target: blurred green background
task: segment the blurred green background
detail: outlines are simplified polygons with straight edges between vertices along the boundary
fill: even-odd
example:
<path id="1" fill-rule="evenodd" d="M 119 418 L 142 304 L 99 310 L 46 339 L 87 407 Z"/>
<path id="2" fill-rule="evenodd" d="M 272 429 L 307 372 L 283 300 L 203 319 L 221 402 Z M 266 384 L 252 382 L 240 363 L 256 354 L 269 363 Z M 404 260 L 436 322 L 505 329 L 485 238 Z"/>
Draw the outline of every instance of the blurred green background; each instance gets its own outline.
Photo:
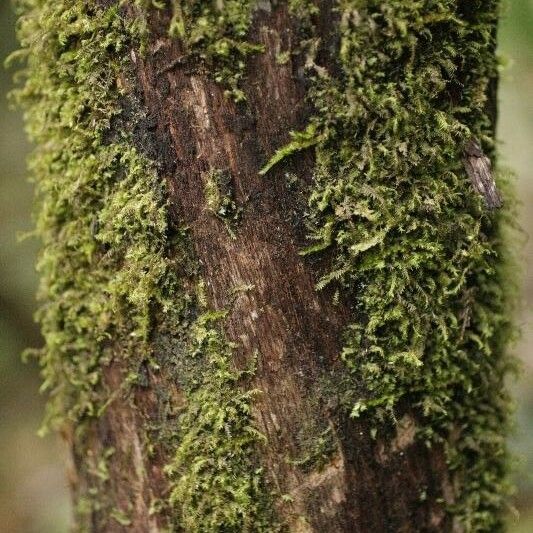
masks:
<path id="1" fill-rule="evenodd" d="M 0 393 L 0 531 L 7 533 L 62 533 L 68 530 L 69 500 L 65 477 L 65 452 L 56 436 L 41 438 L 36 436 L 43 410 L 43 398 L 38 394 L 39 380 L 36 365 L 22 363 L 20 354 L 25 347 L 40 345 L 39 332 L 32 319 L 37 282 L 34 267 L 37 244 L 33 239 L 18 242 L 17 235 L 31 229 L 32 188 L 26 179 L 25 161 L 29 148 L 25 140 L 20 114 L 9 110 L 5 95 L 11 87 L 11 74 L 0 68 Z M 533 236 L 533 0 L 508 0 L 500 35 L 500 50 L 510 65 L 503 73 L 500 95 L 500 116 L 499 133 L 503 163 L 516 170 L 518 195 L 522 203 L 520 214 L 522 228 Z M 509 531 L 513 533 L 533 533 L 533 242 L 529 239 L 521 253 L 525 264 L 523 282 L 523 305 L 518 319 L 523 326 L 523 337 L 517 348 L 518 355 L 524 362 L 524 374 L 520 382 L 513 386 L 517 402 L 517 429 L 510 442 L 519 459 L 516 471 L 517 492 L 514 503 L 520 515 L 509 518 Z M 15 19 L 8 0 L 0 0 L 0 56 L 2 60 L 16 48 L 14 33 Z"/>
<path id="2" fill-rule="evenodd" d="M 528 238 L 520 253 L 523 264 L 522 296 L 523 300 L 518 319 L 522 327 L 522 338 L 516 349 L 517 355 L 523 360 L 524 371 L 521 379 L 514 387 L 517 408 L 515 433 L 511 440 L 511 445 L 518 458 L 515 478 L 518 490 L 515 499 L 515 505 L 519 512 L 519 517 L 510 520 L 509 531 L 513 533 L 533 533 L 533 239 L 533 32 L 533 0 L 505 0 L 507 5 L 500 33 L 500 53 L 508 61 L 508 66 L 502 74 L 500 93 L 499 135 L 503 164 L 513 169 L 517 175 L 517 196 L 520 202 L 520 223 Z"/>

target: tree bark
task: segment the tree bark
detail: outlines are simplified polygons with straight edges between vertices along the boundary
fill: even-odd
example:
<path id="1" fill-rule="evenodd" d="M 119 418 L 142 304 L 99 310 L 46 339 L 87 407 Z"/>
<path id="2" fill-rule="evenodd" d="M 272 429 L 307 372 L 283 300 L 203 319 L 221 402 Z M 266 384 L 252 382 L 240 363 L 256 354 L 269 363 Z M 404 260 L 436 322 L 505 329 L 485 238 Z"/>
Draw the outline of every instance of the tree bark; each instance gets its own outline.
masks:
<path id="1" fill-rule="evenodd" d="M 121 114 L 111 120 L 107 140 L 125 130 L 130 132 L 134 148 L 152 162 L 159 178 L 167 184 L 169 235 L 187 229 L 188 254 L 197 267 L 187 272 L 186 259 L 177 259 L 176 274 L 185 293 L 192 294 L 201 279 L 205 308 L 226 313 L 220 322 L 221 333 L 232 348 L 232 367 L 245 372 L 235 385 L 237 391 L 258 390 L 251 403 L 253 425 L 264 438 L 254 446 L 253 468 L 261 468 L 262 490 L 268 500 L 270 530 L 337 532 L 482 531 L 450 514 L 460 489 L 445 451 L 446 438 L 429 442 L 418 435 L 425 416 L 406 394 L 395 408 L 395 422 L 375 434 L 375 423 L 369 416 L 351 417 L 353 390 L 363 390 L 365 384 L 351 377 L 342 358 L 346 327 L 360 318 L 356 309 L 357 290 L 315 289 L 318 280 L 333 267 L 335 251 L 328 248 L 318 256 L 301 254 L 308 244 L 308 195 L 315 186 L 315 158 L 313 149 L 301 149 L 263 176 L 259 171 L 277 150 L 291 142 L 290 131 L 303 131 L 316 110 L 309 98 L 308 57 L 300 47 L 309 36 L 286 2 L 260 2 L 254 10 L 248 34 L 264 51 L 247 55 L 244 76 L 238 83 L 247 101 L 235 102 L 223 84 L 213 79 L 211 67 L 189 51 L 182 40 L 168 35 L 172 20 L 171 7 L 147 9 L 127 3 L 116 15 L 127 21 L 146 20 L 143 48 L 130 41 L 120 53 L 128 57 L 129 68 L 119 74 Z M 266 529 L 250 522 L 193 527 L 171 503 L 172 485 L 167 469 L 179 444 L 171 434 L 180 425 L 189 401 L 188 387 L 182 376 L 181 344 L 154 306 L 149 345 L 154 357 L 149 364 L 141 358 L 133 386 L 124 387 L 132 364 L 120 339 L 113 340 L 112 356 L 101 362 L 105 409 L 80 432 L 76 422 L 63 424 L 63 432 L 72 452 L 71 480 L 79 529 L 90 531 L 257 531 Z M 328 66 L 333 76 L 343 77 L 335 58 L 339 52 L 341 14 L 329 0 L 317 3 L 312 32 L 318 47 L 314 62 Z M 233 218 L 215 210 L 206 192 L 215 179 L 216 194 L 225 197 Z M 108 9 L 112 2 L 94 2 L 94 10 Z"/>

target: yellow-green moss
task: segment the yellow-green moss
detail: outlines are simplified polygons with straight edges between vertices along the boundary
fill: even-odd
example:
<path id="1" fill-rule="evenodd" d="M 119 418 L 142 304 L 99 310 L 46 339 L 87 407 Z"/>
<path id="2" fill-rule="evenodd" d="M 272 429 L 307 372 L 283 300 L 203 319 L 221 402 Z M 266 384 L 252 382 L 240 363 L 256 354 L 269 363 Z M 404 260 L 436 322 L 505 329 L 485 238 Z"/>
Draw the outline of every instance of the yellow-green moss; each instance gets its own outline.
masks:
<path id="1" fill-rule="evenodd" d="M 319 14 L 319 8 L 313 0 L 288 0 L 289 12 L 296 17 L 300 18 L 303 16 L 308 15 L 310 16 Z"/>
<path id="2" fill-rule="evenodd" d="M 301 468 L 305 471 L 320 470 L 331 461 L 331 457 L 338 451 L 338 444 L 334 438 L 334 432 L 331 426 L 324 429 L 314 420 L 298 428 L 297 439 L 300 454 L 295 457 L 290 457 L 286 458 L 287 463 Z"/>
<path id="3" fill-rule="evenodd" d="M 129 523 L 128 510 L 117 508 L 106 496 L 108 453 L 99 458 L 84 455 L 86 443 L 83 434 L 116 397 L 142 381 L 141 365 L 148 364 L 156 372 L 161 355 L 154 352 L 153 325 L 168 336 L 185 338 L 186 348 L 180 355 L 180 365 L 193 368 L 184 387 L 187 402 L 177 427 L 167 429 L 174 457 L 168 468 L 171 496 L 168 502 L 154 502 L 154 510 L 173 516 L 170 528 L 177 531 L 185 522 L 189 531 L 257 531 L 266 529 L 266 501 L 262 493 L 261 471 L 254 465 L 254 451 L 259 437 L 252 427 L 250 404 L 254 393 L 247 391 L 241 374 L 231 368 L 232 347 L 211 323 L 223 315 L 205 313 L 197 318 L 194 311 L 206 298 L 186 293 L 180 276 L 197 277 L 185 234 L 169 227 L 166 184 L 131 131 L 146 118 L 129 87 L 129 50 L 140 48 L 146 27 L 141 23 L 126 20 L 119 4 L 106 7 L 77 0 L 20 0 L 18 33 L 22 48 L 12 60 L 21 59 L 21 87 L 14 95 L 24 107 L 28 134 L 37 146 L 30 162 L 37 195 L 36 232 L 43 244 L 38 267 L 41 277 L 39 318 L 46 345 L 38 354 L 44 379 L 43 388 L 50 396 L 46 427 L 70 426 L 75 428 L 75 445 L 89 475 L 87 490 L 80 495 L 76 507 L 78 516 L 99 512 L 123 525 Z M 114 361 L 123 371 L 123 387 L 111 391 L 104 381 L 104 369 Z M 146 454 L 153 450 L 148 420 Z"/>
<path id="4" fill-rule="evenodd" d="M 173 460 L 167 467 L 167 473 L 173 482 L 170 501 L 177 511 L 177 521 L 186 531 L 195 532 L 225 531 L 244 532 L 275 531 L 276 527 L 268 510 L 268 504 L 264 491 L 260 466 L 253 462 L 253 449 L 265 439 L 253 426 L 251 406 L 254 397 L 260 391 L 244 390 L 242 380 L 252 371 L 237 371 L 232 364 L 233 345 L 226 340 L 216 324 L 225 318 L 225 312 L 210 312 L 206 311 L 196 319 L 189 332 L 190 337 L 188 371 L 181 367 L 187 383 L 188 405 L 179 418 L 177 436 L 178 447 Z"/>
<path id="5" fill-rule="evenodd" d="M 153 166 L 133 145 L 128 132 L 114 132 L 114 139 L 106 139 L 113 120 L 120 114 L 120 57 L 126 53 L 131 37 L 116 6 L 105 10 L 66 0 L 55 2 L 28 1 L 20 3 L 21 12 L 18 31 L 22 49 L 17 55 L 25 60 L 20 76 L 25 84 L 14 95 L 24 106 L 28 135 L 37 145 L 30 164 L 37 197 L 36 231 L 43 243 L 38 268 L 41 278 L 40 297 L 43 304 L 38 314 L 46 345 L 40 356 L 44 380 L 43 389 L 50 392 L 49 421 L 55 423 L 65 417 L 73 422 L 98 415 L 102 407 L 101 366 L 111 361 L 118 346 L 124 358 L 145 357 L 153 305 L 170 306 L 162 289 L 168 277 L 166 191 Z"/>
<path id="6" fill-rule="evenodd" d="M 207 206 L 210 211 L 228 224 L 236 222 L 240 219 L 241 210 L 237 205 L 234 198 L 232 179 L 229 172 L 218 169 L 212 169 L 204 175 L 204 194 Z"/>
<path id="7" fill-rule="evenodd" d="M 451 510 L 469 531 L 498 531 L 504 502 L 507 461 L 504 439 L 509 402 L 502 381 L 511 364 L 504 351 L 511 331 L 501 227 L 506 214 L 489 213 L 468 182 L 461 160 L 464 143 L 473 135 L 493 154 L 492 124 L 487 105 L 488 86 L 496 75 L 494 40 L 497 11 L 496 1 L 339 0 L 339 77 L 307 60 L 313 82 L 309 97 L 316 110 L 309 127 L 271 161 L 273 166 L 295 151 L 316 147 L 315 187 L 310 198 L 310 232 L 316 244 L 303 253 L 334 252 L 335 268 L 318 281 L 318 289 L 334 283 L 354 304 L 357 320 L 346 329 L 343 357 L 351 374 L 367 391 L 354 404 L 353 415 L 366 417 L 377 425 L 396 413 L 402 401 L 420 412 L 419 438 L 444 444 L 458 493 Z M 112 396 L 102 382 L 102 367 L 118 356 L 135 374 L 142 360 L 151 357 L 150 333 L 156 307 L 161 314 L 189 305 L 195 296 L 182 297 L 179 280 L 175 279 L 168 233 L 165 185 L 152 164 L 111 121 L 121 114 L 120 97 L 125 88 L 118 82 L 129 47 L 140 45 L 115 5 L 105 9 L 75 0 L 21 0 L 20 35 L 25 83 L 17 97 L 24 102 L 29 133 L 38 146 L 31 163 L 38 199 L 37 231 L 44 243 L 40 261 L 42 307 L 39 314 L 47 347 L 40 353 L 45 388 L 51 394 L 48 421 L 57 424 L 65 420 L 78 425 L 99 416 Z M 250 424 L 250 403 L 254 393 L 244 391 L 231 364 L 231 347 L 212 322 L 222 316 L 205 314 L 191 321 L 192 340 L 186 356 L 206 363 L 207 372 L 196 372 L 187 388 L 188 402 L 177 429 L 177 452 L 168 469 L 176 514 L 194 531 L 267 530 L 259 470 L 253 470 L 253 451 L 259 437 Z M 203 62 L 238 101 L 244 97 L 239 87 L 247 55 L 259 49 L 247 41 L 253 3 L 234 1 L 221 9 L 210 3 L 177 4 L 171 32 L 182 39 L 190 56 Z M 291 2 L 292 14 L 297 15 L 299 2 Z M 117 510 L 114 518 L 127 519 Z"/>
<path id="8" fill-rule="evenodd" d="M 172 15 L 168 31 L 170 36 L 179 40 L 182 46 L 183 55 L 179 60 L 181 64 L 185 64 L 208 75 L 225 88 L 225 94 L 236 102 L 245 102 L 246 97 L 241 85 L 246 69 L 246 62 L 249 56 L 263 51 L 264 47 L 251 39 L 250 32 L 254 12 L 257 8 L 257 0 L 230 0 L 206 2 L 202 0 L 183 2 L 179 0 L 131 0 L 139 9 L 136 25 L 142 41 L 143 50 L 149 37 L 148 18 L 153 9 L 169 9 Z"/>
<path id="9" fill-rule="evenodd" d="M 337 59 L 341 74 L 308 61 L 312 86 L 309 97 L 316 111 L 306 131 L 314 132 L 308 145 L 290 144 L 275 154 L 263 172 L 295 151 L 316 144 L 315 186 L 310 196 L 310 238 L 315 241 L 303 254 L 332 250 L 335 266 L 317 282 L 318 290 L 332 284 L 353 307 L 356 319 L 345 331 L 342 356 L 352 376 L 364 387 L 365 393 L 355 400 L 351 415 L 372 420 L 376 428 L 408 404 L 420 414 L 419 437 L 428 443 L 443 442 L 457 489 L 456 502 L 448 507 L 468 531 L 495 531 L 502 528 L 501 515 L 505 505 L 507 457 L 504 434 L 508 425 L 509 400 L 503 380 L 514 364 L 505 351 L 512 331 L 509 295 L 514 293 L 511 280 L 505 276 L 506 254 L 501 232 L 507 213 L 490 213 L 470 184 L 462 162 L 464 145 L 472 136 L 480 140 L 487 154 L 494 155 L 493 123 L 488 96 L 497 72 L 495 41 L 498 1 L 338 0 L 340 42 Z"/>
<path id="10" fill-rule="evenodd" d="M 173 16 L 170 27 L 170 35 L 179 38 L 186 48 L 184 52 L 197 61 L 201 61 L 216 81 L 227 87 L 227 94 L 237 102 L 245 100 L 245 95 L 240 87 L 240 83 L 244 75 L 248 55 L 263 51 L 263 47 L 250 41 L 248 35 L 256 2 L 255 0 L 228 0 L 217 2 L 207 2 L 200 0 L 195 0 L 191 2 L 181 2 L 177 0 L 172 0 Z"/>

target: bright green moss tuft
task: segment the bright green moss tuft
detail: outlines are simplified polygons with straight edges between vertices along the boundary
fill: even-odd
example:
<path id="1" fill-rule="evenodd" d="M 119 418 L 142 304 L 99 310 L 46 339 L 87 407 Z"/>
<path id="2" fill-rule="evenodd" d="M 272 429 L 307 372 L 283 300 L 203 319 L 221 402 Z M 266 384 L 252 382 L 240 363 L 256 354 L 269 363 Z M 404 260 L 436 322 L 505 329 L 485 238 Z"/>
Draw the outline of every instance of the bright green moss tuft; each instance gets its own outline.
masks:
<path id="1" fill-rule="evenodd" d="M 281 149 L 277 151 L 264 167 L 260 170 L 259 175 L 265 175 L 271 168 L 279 163 L 284 159 L 289 157 L 296 153 L 316 145 L 322 140 L 321 136 L 317 133 L 315 124 L 311 124 L 302 132 L 289 132 L 292 140 Z"/>
<path id="2" fill-rule="evenodd" d="M 398 413 L 401 401 L 415 407 L 422 417 L 418 435 L 429 443 L 443 441 L 458 490 L 455 502 L 448 506 L 469 531 L 495 531 L 501 527 L 501 512 L 505 504 L 507 463 L 504 434 L 508 423 L 509 402 L 503 379 L 513 365 L 504 350 L 512 331 L 508 295 L 513 292 L 510 280 L 504 277 L 506 251 L 500 235 L 505 214 L 489 212 L 470 184 L 462 163 L 463 148 L 470 137 L 480 139 L 487 153 L 494 154 L 493 125 L 487 94 L 497 72 L 494 44 L 499 2 L 415 1 L 339 0 L 339 59 L 340 77 L 308 60 L 313 81 L 310 99 L 316 111 L 307 130 L 313 129 L 316 148 L 315 187 L 309 199 L 311 238 L 317 242 L 302 253 L 307 254 L 333 250 L 334 268 L 318 281 L 318 290 L 332 284 L 353 302 L 356 319 L 346 330 L 342 357 L 353 376 L 362 383 L 366 391 L 356 402 L 351 413 L 379 423 Z M 294 141 L 274 155 L 264 171 L 294 151 Z"/>
<path id="3" fill-rule="evenodd" d="M 172 2 L 174 12 L 170 28 L 170 35 L 179 38 L 186 47 L 186 53 L 196 59 L 200 59 L 216 81 L 227 87 L 227 94 L 237 102 L 245 100 L 245 95 L 239 85 L 244 75 L 246 66 L 246 60 L 249 55 L 263 51 L 263 46 L 248 41 L 248 34 L 251 24 L 253 11 L 256 4 L 255 0 L 228 0 L 217 2 L 206 2 L 199 0 L 188 2 L 182 2 L 176 0 Z"/>
<path id="4" fill-rule="evenodd" d="M 233 346 L 225 340 L 216 323 L 225 317 L 225 313 L 206 312 L 197 318 L 189 333 L 192 340 L 189 354 L 194 370 L 188 378 L 188 406 L 179 419 L 178 446 L 174 459 L 166 469 L 173 483 L 170 498 L 171 503 L 178 513 L 178 521 L 186 531 L 194 532 L 217 531 L 254 532 L 275 530 L 265 499 L 261 470 L 252 460 L 254 448 L 265 438 L 253 427 L 251 404 L 253 397 L 260 391 L 241 391 L 243 378 L 247 372 L 237 371 L 231 366 Z"/>

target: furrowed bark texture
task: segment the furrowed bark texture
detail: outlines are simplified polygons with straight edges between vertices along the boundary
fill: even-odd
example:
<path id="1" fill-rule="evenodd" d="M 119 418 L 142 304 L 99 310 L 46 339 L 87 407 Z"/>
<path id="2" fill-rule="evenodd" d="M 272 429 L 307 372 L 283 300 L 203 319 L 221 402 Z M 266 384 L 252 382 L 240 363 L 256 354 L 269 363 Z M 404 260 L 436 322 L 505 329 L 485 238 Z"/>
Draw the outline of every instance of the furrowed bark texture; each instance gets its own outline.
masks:
<path id="1" fill-rule="evenodd" d="M 460 521 L 451 510 L 458 502 L 462 481 L 445 450 L 451 441 L 459 441 L 464 424 L 424 433 L 426 421 L 419 384 L 401 393 L 386 414 L 352 416 L 357 399 L 368 393 L 365 381 L 346 365 L 346 333 L 354 322 L 369 322 L 357 302 L 366 285 L 343 286 L 346 269 L 321 291 L 316 281 L 338 266 L 334 247 L 326 240 L 319 253 L 301 253 L 309 244 L 310 194 L 317 186 L 317 160 L 313 146 L 326 142 L 322 121 L 298 147 L 290 132 L 305 132 L 311 118 L 320 115 L 316 97 L 326 69 L 332 81 L 346 78 L 339 55 L 351 53 L 341 46 L 341 30 L 380 32 L 381 18 L 388 20 L 387 6 L 374 2 L 306 3 L 260 2 L 252 9 L 246 35 L 258 48 L 234 59 L 246 63 L 237 85 L 246 100 L 235 102 L 235 86 L 213 78 L 213 65 L 184 38 L 169 35 L 169 28 L 188 18 L 169 7 L 158 9 L 135 2 L 118 7 L 112 2 L 89 2 L 89 7 L 66 1 L 53 8 L 34 7 L 43 34 L 57 36 L 58 45 L 47 59 L 90 46 L 73 30 L 46 29 L 44 20 L 92 21 L 113 9 L 109 24 L 78 31 L 98 43 L 121 31 L 125 42 L 110 53 L 113 43 L 102 45 L 100 53 L 122 58 L 107 92 L 118 90 L 117 107 L 101 134 L 100 160 L 116 145 L 119 152 L 105 170 L 88 170 L 112 177 L 109 186 L 91 189 L 91 198 L 101 193 L 103 204 L 88 204 L 87 239 L 98 241 L 90 250 L 89 274 L 108 260 L 115 242 L 105 237 L 106 221 L 98 212 L 111 202 L 108 191 L 139 166 L 136 156 L 120 157 L 122 137 L 166 188 L 162 208 L 166 226 L 160 233 L 151 227 L 144 249 L 129 247 L 106 272 L 121 272 L 131 259 L 129 250 L 151 251 L 152 233 L 168 241 L 161 249 L 178 289 L 167 290 L 168 282 L 151 263 L 133 264 L 141 273 L 127 290 L 133 293 L 149 275 L 167 296 L 159 298 L 143 292 L 150 324 L 141 347 L 129 345 L 144 333 L 121 336 L 115 313 L 131 313 L 131 308 L 105 308 L 94 328 L 107 324 L 92 348 L 104 354 L 94 363 L 101 371 L 86 407 L 72 410 L 61 424 L 73 458 L 70 474 L 79 528 L 88 531 L 258 531 L 333 532 L 489 531 L 481 505 Z M 245 417 L 246 432 L 263 435 L 242 447 L 250 477 L 246 494 L 236 494 L 233 466 L 236 453 L 218 454 L 200 439 L 202 405 L 194 405 L 197 391 L 208 390 L 216 408 L 223 393 L 208 387 L 211 360 L 195 359 L 193 371 L 187 366 L 191 351 L 188 331 L 210 321 L 200 310 L 218 313 L 216 328 L 203 330 L 201 344 L 208 338 L 230 348 L 230 366 L 239 376 L 231 382 L 235 396 L 253 391 L 241 411 L 222 421 L 223 442 L 235 442 L 231 417 Z M 477 282 L 473 278 L 453 311 L 459 338 L 468 335 Z M 449 9 L 471 26 L 483 7 L 450 2 L 435 2 L 435 17 Z M 91 123 L 79 109 L 73 123 L 56 119 L 67 142 L 77 124 L 90 125 L 106 119 L 99 107 Z M 73 315 L 62 311 L 62 317 L 44 321 L 49 346 L 55 343 L 49 331 L 66 330 Z M 289 146 L 290 155 L 263 176 L 259 171 L 282 146 Z M 66 357 L 81 365 L 74 352 L 64 351 L 60 357 L 46 359 L 42 366 L 56 373 Z M 193 474 L 207 470 L 205 485 L 195 481 L 186 467 L 201 453 L 206 458 Z M 392 2 L 398 26 L 420 7 Z M 435 22 L 428 14 L 413 16 L 418 36 Z M 75 382 L 66 372 L 52 394 Z M 98 93 L 102 78 L 85 77 L 85 82 Z M 411 64 L 404 54 L 396 60 L 412 66 L 419 52 L 413 44 Z M 127 35 L 132 23 L 144 22 L 136 38 Z M 106 55 L 89 55 L 105 73 Z M 79 157 L 75 153 L 67 162 L 75 175 Z M 191 15 L 197 24 L 201 9 L 192 1 Z M 139 219 L 150 219 L 152 211 L 139 207 Z M 419 330 L 438 329 L 429 317 Z M 41 101 L 47 98 L 33 87 L 29 96 Z M 52 157 L 46 171 L 54 175 L 57 158 Z M 477 210 L 485 217 L 481 203 L 469 189 Z M 445 98 L 460 100 L 451 84 Z M 171 242 L 185 239 L 184 255 Z M 47 75 L 53 87 L 58 87 L 60 75 Z M 442 64 L 451 72 L 469 66 Z M 136 221 L 117 231 L 129 234 Z M 75 315 L 94 312 L 78 306 Z M 468 73 L 456 75 L 468 86 Z M 380 120 L 373 118 L 357 134 Z M 172 316 L 173 296 L 179 312 Z M 51 111 L 43 123 L 54 123 Z M 54 225 L 65 228 L 65 216 Z M 40 229 L 49 236 L 63 233 Z M 458 145 L 456 163 L 464 152 Z M 450 164 L 450 174 L 461 168 Z M 346 217 L 338 208 L 333 216 Z M 463 169 L 464 189 L 469 186 Z"/>
<path id="2" fill-rule="evenodd" d="M 178 65 L 166 70 L 185 54 L 179 44 L 165 36 L 169 20 L 163 15 L 153 17 L 148 54 L 134 58 L 141 95 L 149 115 L 156 119 L 156 145 L 165 147 L 173 211 L 178 223 L 189 226 L 192 242 L 205 280 L 210 306 L 215 309 L 231 309 L 223 324 L 227 337 L 237 345 L 236 359 L 241 367 L 257 352 L 260 358 L 252 386 L 262 392 L 253 405 L 255 423 L 269 443 L 261 449 L 260 460 L 272 490 L 290 497 L 291 503 L 280 505 L 278 511 L 293 531 L 375 531 L 446 530 L 446 520 L 437 499 L 451 490 L 439 447 L 429 452 L 409 435 L 411 428 L 399 435 L 390 455 L 380 449 L 390 444 L 370 441 L 368 427 L 350 420 L 322 390 L 326 381 L 342 375 L 341 349 L 342 331 L 351 312 L 346 304 L 333 305 L 330 291 L 316 292 L 317 266 L 298 254 L 306 245 L 303 223 L 307 188 L 311 187 L 312 159 L 303 155 L 294 162 L 294 169 L 303 180 L 291 191 L 283 174 L 261 178 L 258 172 L 270 154 L 288 141 L 288 131 L 302 129 L 310 112 L 305 101 L 305 79 L 298 75 L 299 61 L 278 65 L 277 54 L 295 45 L 298 21 L 290 17 L 286 6 L 257 11 L 251 31 L 266 51 L 249 59 L 244 86 L 247 104 L 237 106 L 214 81 Z M 235 201 L 242 209 L 242 217 L 233 237 L 222 221 L 209 212 L 204 194 L 206 174 L 213 168 L 230 172 Z M 301 438 L 309 438 L 332 427 L 335 450 L 325 464 L 309 471 L 286 460 L 302 456 Z M 321 21 L 324 41 L 332 40 L 330 29 L 336 22 L 330 5 L 325 5 Z M 429 488 L 429 499 L 420 505 L 420 487 Z M 243 286 L 253 287 L 234 298 L 232 288 Z"/>

